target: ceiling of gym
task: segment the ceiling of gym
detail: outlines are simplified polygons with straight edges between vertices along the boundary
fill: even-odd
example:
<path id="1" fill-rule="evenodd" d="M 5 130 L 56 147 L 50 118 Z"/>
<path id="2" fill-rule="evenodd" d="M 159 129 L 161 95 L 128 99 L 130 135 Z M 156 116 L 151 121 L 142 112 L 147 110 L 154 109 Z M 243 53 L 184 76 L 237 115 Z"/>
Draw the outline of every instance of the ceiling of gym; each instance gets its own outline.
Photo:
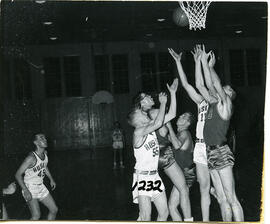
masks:
<path id="1" fill-rule="evenodd" d="M 174 1 L 141 1 L 137 2 L 133 1 L 73 1 L 9 0 L 2 0 L 1 5 L 1 19 L 2 45 L 11 45 L 21 44 L 25 45 L 76 43 L 114 41 L 155 41 L 167 39 L 188 38 L 210 38 L 233 37 L 243 36 L 246 37 L 266 37 L 267 33 L 267 2 L 212 2 L 208 10 L 206 26 L 205 30 L 190 31 L 187 27 L 180 27 L 176 25 L 172 19 L 173 10 L 179 7 L 178 2 Z M 157 19 L 166 19 L 160 23 Z M 43 22 L 53 22 L 49 25 Z"/>

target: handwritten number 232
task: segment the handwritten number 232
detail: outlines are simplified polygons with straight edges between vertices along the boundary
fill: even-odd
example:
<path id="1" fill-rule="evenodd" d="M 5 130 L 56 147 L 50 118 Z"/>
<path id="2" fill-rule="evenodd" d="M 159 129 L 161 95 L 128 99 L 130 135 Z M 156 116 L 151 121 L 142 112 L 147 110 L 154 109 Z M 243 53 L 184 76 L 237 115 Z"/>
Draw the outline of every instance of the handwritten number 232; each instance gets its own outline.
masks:
<path id="1" fill-rule="evenodd" d="M 144 181 L 139 181 L 139 184 L 138 191 L 143 190 L 149 191 L 154 190 L 154 191 L 157 190 L 160 192 L 162 192 L 161 188 L 160 190 L 161 185 L 161 181 L 160 180 L 154 181 L 156 182 L 150 181 L 146 181 L 142 180 Z M 134 186 L 133 185 L 132 190 L 134 190 L 137 184 L 137 181 Z"/>

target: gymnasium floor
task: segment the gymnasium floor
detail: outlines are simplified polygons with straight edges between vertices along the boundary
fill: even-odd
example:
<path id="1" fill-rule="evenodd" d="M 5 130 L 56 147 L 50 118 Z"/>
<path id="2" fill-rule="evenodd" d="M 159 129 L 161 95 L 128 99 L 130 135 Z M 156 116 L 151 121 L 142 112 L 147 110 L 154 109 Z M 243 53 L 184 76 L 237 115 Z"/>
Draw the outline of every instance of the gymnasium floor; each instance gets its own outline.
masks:
<path id="1" fill-rule="evenodd" d="M 101 148 L 96 150 L 96 154 L 89 150 L 81 150 L 49 152 L 49 167 L 58 186 L 52 194 L 59 208 L 57 220 L 110 220 L 119 221 L 128 220 L 133 221 L 137 219 L 138 213 L 138 206 L 132 203 L 131 193 L 132 175 L 134 161 L 131 148 L 126 149 L 125 156 L 125 169 L 112 170 L 112 152 L 110 148 Z M 246 221 L 258 221 L 260 213 L 260 198 L 262 158 L 262 148 L 249 144 L 242 144 L 242 148 L 238 147 L 240 153 L 236 154 L 236 163 L 235 167 L 236 185 L 237 194 L 244 211 Z M 15 194 L 4 198 L 10 218 L 14 220 L 25 220 L 29 219 L 30 215 L 29 211 L 21 195 L 19 187 Z M 199 187 L 197 181 L 191 189 L 190 196 L 192 211 L 195 221 L 201 221 L 200 200 Z M 9 156 L 6 160 L 9 167 L 7 172 L 11 175 L 19 165 L 23 158 L 22 156 Z M 211 212 L 211 220 L 216 221 L 221 221 L 221 218 L 217 202 L 212 197 Z M 165 175 L 161 172 L 161 176 L 167 189 L 167 195 L 169 195 L 172 185 Z M 41 206 L 42 215 L 42 219 L 46 218 L 47 210 Z M 153 221 L 156 217 L 156 212 L 153 208 Z"/>

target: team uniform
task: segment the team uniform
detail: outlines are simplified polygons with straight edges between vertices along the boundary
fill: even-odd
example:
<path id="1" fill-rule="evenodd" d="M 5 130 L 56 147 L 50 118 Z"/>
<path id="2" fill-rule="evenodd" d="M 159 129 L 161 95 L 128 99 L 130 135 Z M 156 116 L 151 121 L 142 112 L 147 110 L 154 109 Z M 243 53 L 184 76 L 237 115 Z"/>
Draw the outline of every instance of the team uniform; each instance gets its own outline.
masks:
<path id="1" fill-rule="evenodd" d="M 34 166 L 30 168 L 26 169 L 24 177 L 24 182 L 26 186 L 32 195 L 32 198 L 35 199 L 41 200 L 48 196 L 49 192 L 45 185 L 43 184 L 43 180 L 46 173 L 46 169 L 48 162 L 48 158 L 45 152 L 44 154 L 45 156 L 43 160 L 34 152 L 33 153 L 36 159 L 36 162 Z"/>
<path id="2" fill-rule="evenodd" d="M 112 134 L 113 143 L 112 147 L 114 148 L 112 149 L 123 149 L 123 144 L 124 146 L 123 139 L 123 134 L 121 130 L 119 129 L 115 129 Z"/>
<path id="3" fill-rule="evenodd" d="M 194 182 L 196 178 L 195 169 L 193 161 L 193 147 L 194 147 L 190 133 L 188 133 L 191 141 L 190 147 L 188 149 L 184 150 L 179 150 L 181 149 L 174 150 L 174 156 L 175 160 L 179 166 L 180 166 L 183 171 L 187 185 L 189 186 L 187 187 L 191 187 Z M 181 138 L 180 139 L 181 141 Z"/>
<path id="4" fill-rule="evenodd" d="M 206 114 L 208 110 L 209 105 L 207 101 L 206 100 L 202 100 L 200 104 L 198 104 L 198 116 L 196 130 L 196 142 L 194 150 L 193 159 L 194 163 L 199 163 L 204 165 L 208 165 L 207 164 L 206 145 L 205 145 L 203 133 L 205 121 Z"/>
<path id="5" fill-rule="evenodd" d="M 159 156 L 158 168 L 161 169 L 166 169 L 170 167 L 175 161 L 173 154 L 172 145 L 170 141 L 169 141 L 167 137 L 162 137 L 158 131 L 156 131 L 156 135 L 158 140 L 159 146 L 160 151 Z"/>
<path id="6" fill-rule="evenodd" d="M 152 132 L 145 137 L 143 144 L 139 147 L 134 147 L 134 154 L 136 161 L 133 177 L 132 191 L 133 197 L 133 202 L 138 204 L 138 196 L 140 195 L 149 196 L 152 201 L 160 195 L 165 189 L 164 185 L 158 173 L 159 147 L 158 141 L 155 132 Z"/>
<path id="7" fill-rule="evenodd" d="M 205 142 L 207 146 L 207 153 L 208 165 L 209 169 L 214 169 L 219 170 L 227 166 L 234 166 L 234 156 L 229 147 L 226 143 L 227 140 L 226 135 L 230 124 L 230 120 L 225 120 L 221 118 L 218 112 L 217 107 L 217 103 L 210 105 L 208 111 L 204 128 L 204 136 Z"/>

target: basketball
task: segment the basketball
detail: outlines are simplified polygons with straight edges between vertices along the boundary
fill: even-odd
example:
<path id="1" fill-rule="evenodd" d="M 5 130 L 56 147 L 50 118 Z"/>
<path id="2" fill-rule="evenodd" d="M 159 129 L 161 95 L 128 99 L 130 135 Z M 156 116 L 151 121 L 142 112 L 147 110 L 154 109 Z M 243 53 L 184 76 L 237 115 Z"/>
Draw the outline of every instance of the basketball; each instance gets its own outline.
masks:
<path id="1" fill-rule="evenodd" d="M 188 25 L 189 23 L 189 22 L 188 18 L 183 10 L 179 7 L 180 8 L 175 9 L 173 13 L 173 21 L 174 21 L 176 25 L 183 27 Z"/>

